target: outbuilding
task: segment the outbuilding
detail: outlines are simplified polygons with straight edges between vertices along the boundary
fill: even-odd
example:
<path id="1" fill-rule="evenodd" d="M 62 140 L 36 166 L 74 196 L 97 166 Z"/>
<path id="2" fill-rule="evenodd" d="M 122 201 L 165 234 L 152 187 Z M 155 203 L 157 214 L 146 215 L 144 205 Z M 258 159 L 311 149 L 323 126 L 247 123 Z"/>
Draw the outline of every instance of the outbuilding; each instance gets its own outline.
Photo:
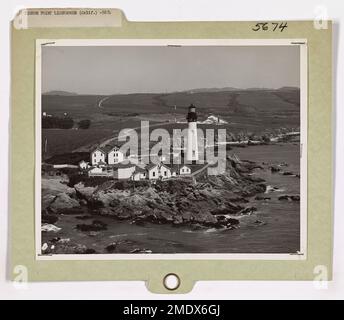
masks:
<path id="1" fill-rule="evenodd" d="M 84 161 L 86 160 L 81 160 L 78 164 L 79 168 L 82 170 L 86 170 L 88 168 L 89 164 L 89 162 Z"/>
<path id="2" fill-rule="evenodd" d="M 114 177 L 118 179 L 131 179 L 133 173 L 134 173 L 136 166 L 135 164 L 129 163 L 120 163 L 116 165 L 114 165 Z"/>
<path id="3" fill-rule="evenodd" d="M 190 175 L 191 173 L 191 167 L 187 165 L 182 165 L 179 170 L 179 174 L 182 175 Z"/>

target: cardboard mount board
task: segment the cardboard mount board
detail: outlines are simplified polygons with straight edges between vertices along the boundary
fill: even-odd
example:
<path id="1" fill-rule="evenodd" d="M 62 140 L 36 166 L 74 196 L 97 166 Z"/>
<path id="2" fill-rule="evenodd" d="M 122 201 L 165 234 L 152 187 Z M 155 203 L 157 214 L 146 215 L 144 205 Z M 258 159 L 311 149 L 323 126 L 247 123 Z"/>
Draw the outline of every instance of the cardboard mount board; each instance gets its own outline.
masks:
<path id="1" fill-rule="evenodd" d="M 10 212 L 11 230 L 11 273 L 14 280 L 17 265 L 27 267 L 29 281 L 89 281 L 140 280 L 145 281 L 149 290 L 158 293 L 170 293 L 162 281 L 166 275 L 172 273 L 179 277 L 180 283 L 173 293 L 185 293 L 191 291 L 196 281 L 211 280 L 314 280 L 320 270 L 326 270 L 328 279 L 332 279 L 332 122 L 332 22 L 328 21 L 327 28 L 317 28 L 312 21 L 175 22 L 130 22 L 119 9 L 30 9 L 20 11 L 12 22 L 12 48 L 11 57 L 12 81 L 11 104 L 11 208 Z M 264 43 L 299 46 L 301 53 L 301 72 L 305 86 L 301 94 L 301 128 L 304 132 L 301 141 L 301 151 L 305 167 L 303 182 L 305 188 L 301 205 L 306 212 L 302 221 L 303 253 L 290 258 L 269 256 L 262 257 L 258 254 L 211 258 L 190 254 L 175 258 L 171 257 L 145 258 L 133 255 L 129 258 L 103 257 L 99 259 L 91 259 L 87 256 L 71 259 L 37 259 L 37 227 L 35 217 L 35 178 L 37 174 L 37 135 L 37 101 L 41 100 L 37 95 L 37 45 L 72 45 L 74 41 L 86 42 L 93 41 L 93 45 L 135 41 L 142 44 L 162 43 L 174 45 L 199 45 L 203 43 L 242 45 Z"/>

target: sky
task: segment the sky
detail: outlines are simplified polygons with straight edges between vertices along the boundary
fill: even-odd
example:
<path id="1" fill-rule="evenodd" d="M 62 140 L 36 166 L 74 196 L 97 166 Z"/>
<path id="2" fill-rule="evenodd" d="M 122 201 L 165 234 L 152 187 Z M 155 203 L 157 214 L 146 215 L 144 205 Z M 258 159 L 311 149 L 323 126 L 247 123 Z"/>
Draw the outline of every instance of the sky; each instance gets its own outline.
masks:
<path id="1" fill-rule="evenodd" d="M 285 86 L 291 86 L 300 87 L 300 52 L 298 46 L 186 46 L 179 47 L 155 46 L 61 46 L 47 46 L 42 48 L 42 93 L 55 90 L 73 92 L 80 94 L 99 94 L 103 95 L 112 94 L 145 93 L 162 93 L 189 90 L 199 88 L 220 88 L 224 87 L 247 88 L 279 88 Z"/>

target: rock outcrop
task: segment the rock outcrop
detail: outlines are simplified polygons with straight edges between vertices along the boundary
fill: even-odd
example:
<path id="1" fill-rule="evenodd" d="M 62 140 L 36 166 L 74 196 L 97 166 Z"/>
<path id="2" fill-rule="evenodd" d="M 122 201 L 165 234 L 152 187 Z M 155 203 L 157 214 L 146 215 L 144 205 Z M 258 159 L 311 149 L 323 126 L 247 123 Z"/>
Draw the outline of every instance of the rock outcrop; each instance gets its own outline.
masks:
<path id="1" fill-rule="evenodd" d="M 64 211 L 67 209 L 79 208 L 80 206 L 78 200 L 72 198 L 66 193 L 61 193 L 57 195 L 51 203 L 50 202 L 49 209 L 53 212 Z"/>
<path id="2" fill-rule="evenodd" d="M 149 222 L 160 224 L 167 223 L 177 226 L 182 225 L 197 225 L 216 228 L 234 228 L 240 223 L 234 216 L 251 214 L 256 208 L 252 207 L 246 208 L 243 204 L 247 203 L 249 198 L 266 191 L 266 186 L 263 180 L 252 176 L 252 171 L 261 167 L 250 161 L 241 161 L 236 158 L 227 157 L 226 173 L 215 176 L 198 176 L 196 182 L 189 178 L 177 178 L 153 183 L 148 181 L 107 181 L 95 187 L 86 186 L 82 183 L 78 183 L 64 192 L 55 194 L 53 200 L 51 197 L 47 209 L 49 213 L 78 213 L 84 207 L 94 215 L 111 216 L 122 220 L 126 219 L 136 224 L 142 224 Z M 81 224 L 76 227 L 84 231 L 95 231 L 103 226 L 93 224 Z"/>
<path id="3" fill-rule="evenodd" d="M 298 195 L 283 195 L 279 197 L 278 196 L 278 200 L 290 201 L 294 201 L 299 202 L 300 200 L 300 196 Z"/>

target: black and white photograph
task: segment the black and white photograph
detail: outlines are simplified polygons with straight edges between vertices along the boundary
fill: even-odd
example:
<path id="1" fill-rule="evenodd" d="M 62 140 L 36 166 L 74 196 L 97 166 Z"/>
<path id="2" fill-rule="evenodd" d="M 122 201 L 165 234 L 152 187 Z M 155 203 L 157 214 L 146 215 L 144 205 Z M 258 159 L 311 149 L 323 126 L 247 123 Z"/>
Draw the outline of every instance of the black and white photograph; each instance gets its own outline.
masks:
<path id="1" fill-rule="evenodd" d="M 96 257 L 164 257 L 233 257 L 237 255 L 278 257 L 288 259 L 304 258 L 306 253 L 306 137 L 307 115 L 305 110 L 307 93 L 305 48 L 299 43 L 285 40 L 144 40 L 38 40 L 36 67 L 36 253 L 41 258 Z"/>

